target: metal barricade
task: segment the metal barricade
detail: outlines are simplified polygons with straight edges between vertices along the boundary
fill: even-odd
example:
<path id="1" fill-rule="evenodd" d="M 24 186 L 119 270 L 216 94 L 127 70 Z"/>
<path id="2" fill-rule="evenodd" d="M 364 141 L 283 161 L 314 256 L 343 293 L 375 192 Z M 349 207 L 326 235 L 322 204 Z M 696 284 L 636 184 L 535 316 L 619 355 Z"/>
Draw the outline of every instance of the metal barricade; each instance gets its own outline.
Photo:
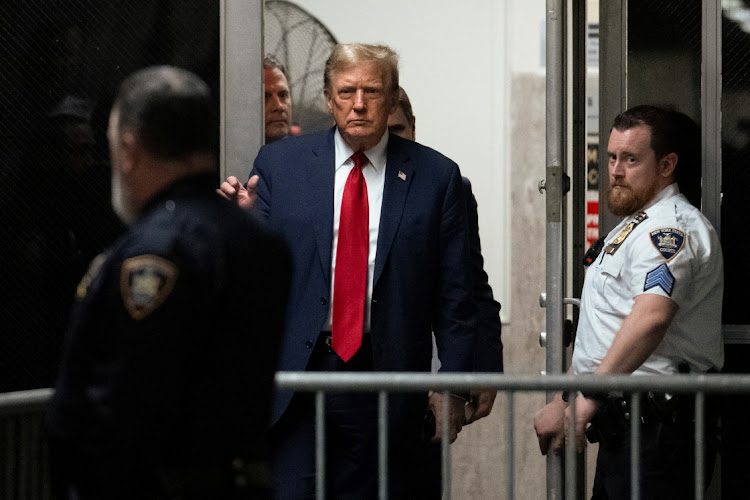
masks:
<path id="1" fill-rule="evenodd" d="M 40 389 L 36 390 L 0 394 L 0 499 L 45 500 L 51 498 L 51 485 L 48 449 L 43 426 L 43 417 L 52 394 L 52 389 Z"/>
<path id="2" fill-rule="evenodd" d="M 640 453 L 640 424 L 642 412 L 639 396 L 651 392 L 678 394 L 695 394 L 695 499 L 704 500 L 704 457 L 705 395 L 750 394 L 750 375 L 690 375 L 652 376 L 611 375 L 581 376 L 569 375 L 521 376 L 487 373 L 422 374 L 394 372 L 366 373 L 279 372 L 276 377 L 278 387 L 316 393 L 316 461 L 319 466 L 316 472 L 317 499 L 325 499 L 325 452 L 324 392 L 331 390 L 343 390 L 379 393 L 379 420 L 380 424 L 379 447 L 380 481 L 378 498 L 385 499 L 387 488 L 387 425 L 385 400 L 388 392 L 424 392 L 428 390 L 456 393 L 478 388 L 494 387 L 509 394 L 506 415 L 509 422 L 507 440 L 509 444 L 507 462 L 508 468 L 507 499 L 514 499 L 514 440 L 513 429 L 514 395 L 518 392 L 559 391 L 599 393 L 622 392 L 630 395 L 631 411 L 631 499 L 640 499 L 640 474 L 638 457 Z M 565 452 L 565 472 L 566 498 L 579 498 L 576 488 L 576 452 L 573 440 L 568 440 Z M 443 499 L 451 499 L 450 449 L 444 439 L 443 444 Z M 575 433 L 574 422 L 570 421 L 569 433 Z M 444 418 L 443 436 L 447 433 L 447 422 Z M 571 398 L 572 411 L 575 411 L 575 398 Z M 443 409 L 446 416 L 447 405 Z"/>
<path id="3" fill-rule="evenodd" d="M 507 471 L 506 498 L 515 499 L 514 397 L 516 393 L 550 391 L 621 392 L 631 396 L 631 444 L 633 452 L 631 462 L 631 499 L 640 499 L 638 451 L 640 430 L 638 424 L 642 410 L 638 396 L 650 392 L 662 392 L 676 394 L 695 394 L 695 499 L 704 499 L 703 451 L 705 447 L 704 435 L 706 394 L 727 395 L 750 394 L 750 375 L 714 375 L 634 376 L 627 375 L 591 376 L 559 375 L 531 376 L 482 373 L 425 374 L 393 372 L 350 373 L 300 372 L 278 372 L 275 383 L 281 388 L 315 393 L 316 417 L 316 497 L 325 499 L 325 420 L 324 395 L 326 391 L 378 392 L 378 428 L 379 498 L 387 499 L 388 427 L 387 394 L 393 392 L 424 392 L 431 390 L 447 393 L 460 393 L 475 389 L 494 387 L 508 395 L 504 409 L 507 421 Z M 0 499 L 47 499 L 51 497 L 49 456 L 42 424 L 45 411 L 53 392 L 52 388 L 0 394 Z M 566 498 L 577 498 L 575 449 L 571 439 L 565 451 Z M 451 498 L 450 447 L 443 441 L 443 498 Z M 443 418 L 443 435 L 447 435 L 447 419 Z M 447 396 L 443 410 L 447 416 Z"/>

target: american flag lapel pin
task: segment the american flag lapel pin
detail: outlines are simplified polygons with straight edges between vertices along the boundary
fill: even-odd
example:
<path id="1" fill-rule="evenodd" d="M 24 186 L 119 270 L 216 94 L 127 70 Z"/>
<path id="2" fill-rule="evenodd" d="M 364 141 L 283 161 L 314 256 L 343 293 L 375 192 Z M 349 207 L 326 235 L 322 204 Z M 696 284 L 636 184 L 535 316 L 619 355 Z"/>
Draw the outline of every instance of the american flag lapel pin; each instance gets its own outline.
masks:
<path id="1" fill-rule="evenodd" d="M 399 179 L 403 180 L 401 181 L 406 181 L 406 174 L 402 171 L 399 170 L 398 174 L 397 174 Z"/>

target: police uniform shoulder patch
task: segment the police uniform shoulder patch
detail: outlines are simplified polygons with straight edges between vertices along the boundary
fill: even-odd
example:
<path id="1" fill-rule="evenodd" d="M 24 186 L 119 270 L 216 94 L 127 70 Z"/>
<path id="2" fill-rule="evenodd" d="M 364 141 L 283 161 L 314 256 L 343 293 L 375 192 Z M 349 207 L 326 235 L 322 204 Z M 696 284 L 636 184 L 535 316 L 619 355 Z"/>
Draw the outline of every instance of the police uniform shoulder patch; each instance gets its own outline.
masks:
<path id="1" fill-rule="evenodd" d="M 669 296 L 671 297 L 674 287 L 675 279 L 665 262 L 656 268 L 648 272 L 646 275 L 644 286 L 644 292 L 652 288 L 659 287 Z"/>
<path id="2" fill-rule="evenodd" d="M 685 234 L 683 231 L 673 228 L 661 228 L 650 232 L 650 237 L 653 244 L 663 257 L 668 261 L 678 254 L 684 244 Z"/>
<path id="3" fill-rule="evenodd" d="M 123 301 L 126 309 L 133 319 L 140 320 L 146 317 L 154 311 L 162 304 L 172 291 L 178 275 L 178 270 L 174 263 L 155 255 L 142 255 L 127 259 L 122 263 L 120 288 Z"/>

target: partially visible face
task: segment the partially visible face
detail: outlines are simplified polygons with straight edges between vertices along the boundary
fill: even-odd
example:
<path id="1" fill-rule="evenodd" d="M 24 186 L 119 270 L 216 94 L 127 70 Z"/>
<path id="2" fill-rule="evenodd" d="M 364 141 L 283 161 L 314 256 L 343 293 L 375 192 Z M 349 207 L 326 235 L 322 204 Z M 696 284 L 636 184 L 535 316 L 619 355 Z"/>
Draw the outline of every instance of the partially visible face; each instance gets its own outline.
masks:
<path id="1" fill-rule="evenodd" d="M 111 200 L 114 211 L 124 223 L 129 224 L 135 219 L 133 212 L 129 207 L 128 195 L 122 181 L 122 172 L 123 154 L 120 139 L 120 135 L 118 123 L 119 119 L 119 114 L 116 107 L 110 115 L 107 136 L 110 150 L 111 170 Z"/>
<path id="2" fill-rule="evenodd" d="M 390 87 L 390 76 L 385 69 L 375 62 L 365 62 L 353 64 L 341 71 L 332 73 L 330 87 L 325 90 L 327 105 L 343 138 L 354 151 L 365 151 L 376 145 L 387 129 L 388 118 L 397 105 L 395 92 Z"/>
<path id="3" fill-rule="evenodd" d="M 290 92 L 287 80 L 284 74 L 278 68 L 264 68 L 265 102 L 265 131 L 266 143 L 269 143 L 289 135 L 291 129 L 292 117 L 292 106 Z"/>
<path id="4" fill-rule="evenodd" d="M 636 212 L 652 200 L 670 182 L 663 169 L 663 159 L 657 159 L 654 151 L 651 147 L 651 135 L 650 128 L 644 124 L 623 131 L 611 130 L 608 146 L 609 170 L 608 208 L 616 216 L 627 216 Z"/>
<path id="5" fill-rule="evenodd" d="M 414 127 L 407 117 L 402 107 L 399 104 L 394 112 L 389 115 L 387 123 L 387 126 L 390 133 L 401 137 L 405 139 L 415 141 L 415 132 Z"/>

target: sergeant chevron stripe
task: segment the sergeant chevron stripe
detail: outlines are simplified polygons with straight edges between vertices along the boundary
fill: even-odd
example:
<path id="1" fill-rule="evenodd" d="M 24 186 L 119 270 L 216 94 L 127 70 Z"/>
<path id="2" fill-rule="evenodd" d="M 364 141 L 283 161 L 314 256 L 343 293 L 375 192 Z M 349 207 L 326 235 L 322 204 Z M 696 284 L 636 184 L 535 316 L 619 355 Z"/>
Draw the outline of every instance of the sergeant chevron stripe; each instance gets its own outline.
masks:
<path id="1" fill-rule="evenodd" d="M 671 297 L 675 280 L 675 279 L 671 272 L 665 263 L 647 273 L 644 286 L 644 292 L 655 287 L 660 287 Z"/>

